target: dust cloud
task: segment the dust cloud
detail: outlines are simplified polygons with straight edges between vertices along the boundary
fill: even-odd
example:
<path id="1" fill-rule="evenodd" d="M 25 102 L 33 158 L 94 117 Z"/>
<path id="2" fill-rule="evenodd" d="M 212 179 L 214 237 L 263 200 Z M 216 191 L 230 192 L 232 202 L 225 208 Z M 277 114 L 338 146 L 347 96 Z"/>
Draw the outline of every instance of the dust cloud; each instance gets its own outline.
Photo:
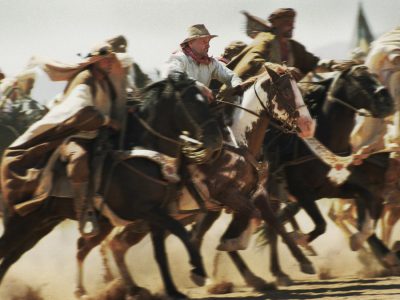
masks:
<path id="1" fill-rule="evenodd" d="M 71 221 L 65 221 L 14 264 L 6 275 L 0 289 L 0 300 L 16 300 L 18 294 L 30 289 L 37 291 L 40 297 L 31 300 L 63 300 L 74 299 L 75 280 L 77 271 L 77 264 L 75 258 L 78 235 L 77 224 Z M 326 217 L 328 223 L 327 232 L 312 243 L 319 256 L 309 257 L 319 274 L 332 278 L 359 275 L 363 268 L 357 257 L 357 253 L 351 252 L 347 240 L 339 229 Z M 218 267 L 216 272 L 213 268 L 216 253 L 215 249 L 226 226 L 230 219 L 230 215 L 225 214 L 216 222 L 206 236 L 202 248 L 203 259 L 209 275 L 215 276 L 220 281 L 232 282 L 236 285 L 245 285 L 243 280 L 225 253 L 219 252 L 218 257 Z M 163 288 L 158 269 L 153 257 L 151 240 L 147 237 L 139 244 L 129 250 L 127 254 L 127 262 L 133 277 L 137 283 L 155 293 L 162 293 Z M 189 279 L 190 268 L 188 256 L 180 240 L 170 235 L 167 239 L 167 247 L 171 271 L 178 288 L 190 294 L 190 289 L 196 286 Z M 98 246 L 87 257 L 84 267 L 84 283 L 89 295 L 94 295 L 107 285 L 103 280 L 103 268 Z M 256 274 L 270 282 L 275 281 L 269 271 L 269 247 L 258 247 L 253 236 L 249 249 L 241 252 L 249 266 Z M 316 280 L 319 275 L 308 275 L 301 273 L 298 265 L 284 244 L 280 243 L 280 259 L 283 270 L 294 280 Z M 304 212 L 300 212 L 297 219 L 305 233 L 312 229 L 312 223 Z M 325 199 L 320 201 L 319 205 L 325 217 L 331 200 Z M 110 253 L 107 253 L 113 273 L 117 278 L 117 272 Z"/>

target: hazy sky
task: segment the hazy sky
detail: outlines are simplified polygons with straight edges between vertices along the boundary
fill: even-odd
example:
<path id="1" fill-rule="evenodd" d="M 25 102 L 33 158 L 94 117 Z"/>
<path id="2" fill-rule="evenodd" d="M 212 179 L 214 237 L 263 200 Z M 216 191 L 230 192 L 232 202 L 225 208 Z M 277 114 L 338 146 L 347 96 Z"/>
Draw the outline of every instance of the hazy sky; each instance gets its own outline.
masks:
<path id="1" fill-rule="evenodd" d="M 188 26 L 198 23 L 204 23 L 212 34 L 216 34 L 220 36 L 212 40 L 210 53 L 217 57 L 231 40 L 249 41 L 244 32 L 245 17 L 239 11 L 245 10 L 264 19 L 277 7 L 294 7 L 298 13 L 294 38 L 302 42 L 311 51 L 321 55 L 321 49 L 330 46 L 332 50 L 337 46 L 349 43 L 354 32 L 357 10 L 359 0 L 0 0 L 0 67 L 8 75 L 20 72 L 31 54 L 38 54 L 69 61 L 76 58 L 76 53 L 86 53 L 92 45 L 116 34 L 124 34 L 129 42 L 128 51 L 145 70 L 151 70 L 160 67 L 163 63 L 185 37 Z M 380 34 L 400 24 L 400 0 L 363 0 L 362 2 L 373 33 Z"/>

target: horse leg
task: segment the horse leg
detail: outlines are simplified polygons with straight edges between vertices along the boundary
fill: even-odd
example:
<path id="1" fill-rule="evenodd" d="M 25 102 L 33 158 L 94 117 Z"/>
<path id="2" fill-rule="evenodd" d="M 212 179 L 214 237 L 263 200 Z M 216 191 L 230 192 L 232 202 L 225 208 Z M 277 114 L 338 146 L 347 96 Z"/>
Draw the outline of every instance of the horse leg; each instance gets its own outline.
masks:
<path id="1" fill-rule="evenodd" d="M 368 199 L 368 195 L 365 195 L 365 197 L 361 197 L 359 196 L 355 199 L 356 203 L 357 213 L 357 226 L 358 232 L 352 235 L 350 239 L 350 246 L 351 250 L 356 251 L 363 247 L 364 242 L 374 233 L 374 228 L 373 221 L 369 212 L 366 206 L 366 199 Z"/>
<path id="2" fill-rule="evenodd" d="M 38 219 L 36 213 L 31 213 L 33 214 L 22 217 L 15 215 L 11 216 L 7 222 L 4 233 L 0 239 L 0 251 L 2 260 L 0 264 L 0 282 L 2 281 L 10 266 L 16 262 L 22 255 L 32 248 L 45 236 L 54 229 L 54 227 L 60 223 L 64 218 Z"/>
<path id="3" fill-rule="evenodd" d="M 262 219 L 266 222 L 271 226 L 271 230 L 274 230 L 280 235 L 292 254 L 300 264 L 301 272 L 308 274 L 316 274 L 315 270 L 310 260 L 306 257 L 298 246 L 294 241 L 288 234 L 285 229 L 283 225 L 278 219 L 275 214 L 265 194 L 257 196 L 254 200 L 254 205 L 258 208 L 261 213 Z"/>
<path id="4" fill-rule="evenodd" d="M 384 205 L 384 210 L 382 214 L 382 238 L 383 242 L 387 245 L 390 245 L 391 236 L 395 225 L 399 219 L 400 211 L 400 207 L 397 206 L 399 205 L 392 206 Z"/>
<path id="5" fill-rule="evenodd" d="M 297 202 L 294 202 L 287 204 L 280 212 L 278 215 L 279 222 L 280 222 L 283 224 L 287 223 L 290 219 L 294 217 L 300 210 L 300 207 L 298 203 Z"/>
<path id="6" fill-rule="evenodd" d="M 331 205 L 328 214 L 328 216 L 339 228 L 347 238 L 350 238 L 353 233 L 352 232 L 346 224 L 345 225 L 344 219 L 346 216 L 346 212 L 344 208 L 344 206 L 346 203 L 344 199 L 338 199 L 331 203 Z"/>
<path id="7" fill-rule="evenodd" d="M 165 240 L 166 234 L 165 230 L 158 226 L 151 226 L 151 236 L 153 244 L 154 254 L 160 270 L 165 288 L 166 291 L 169 297 L 172 297 L 172 299 L 188 299 L 186 295 L 178 291 L 172 279 L 171 275 L 169 271 L 168 260 L 165 247 Z"/>
<path id="8" fill-rule="evenodd" d="M 162 228 L 166 229 L 179 238 L 186 248 L 189 254 L 190 259 L 190 263 L 193 267 L 191 271 L 191 278 L 193 282 L 202 287 L 206 283 L 207 276 L 199 250 L 192 244 L 190 240 L 190 236 L 188 232 L 181 223 L 160 209 L 159 209 L 154 212 L 156 213 L 148 214 L 146 219 L 153 224 L 155 224 Z"/>
<path id="9" fill-rule="evenodd" d="M 356 199 L 357 209 L 357 219 L 359 232 L 351 237 L 351 246 L 360 246 L 366 241 L 367 241 L 374 255 L 382 265 L 388 268 L 398 266 L 400 265 L 400 256 L 394 252 L 392 253 L 384 243 L 375 235 L 376 220 L 382 213 L 382 204 L 380 199 L 374 198 L 368 193 L 365 193 L 361 191 Z"/>
<path id="10" fill-rule="evenodd" d="M 288 275 L 282 271 L 281 266 L 280 268 L 278 249 L 278 237 L 276 231 L 271 228 L 271 229 L 267 231 L 268 239 L 270 242 L 270 269 L 271 273 L 275 276 L 277 285 L 281 285 L 284 286 L 288 286 L 292 284 L 292 281 Z"/>
<path id="11" fill-rule="evenodd" d="M 79 298 L 87 294 L 83 282 L 83 264 L 86 257 L 92 249 L 102 242 L 112 229 L 114 227 L 108 222 L 99 222 L 99 234 L 95 236 L 89 238 L 79 237 L 77 244 L 77 250 L 78 248 L 76 259 L 77 257 L 77 283 L 75 291 L 75 295 Z"/>
<path id="12" fill-rule="evenodd" d="M 197 219 L 190 232 L 191 236 L 191 242 L 199 249 L 201 248 L 202 242 L 205 234 L 219 217 L 221 215 L 221 211 L 209 211 L 204 214 L 200 216 Z"/>
<path id="13" fill-rule="evenodd" d="M 289 222 L 293 229 L 294 238 L 295 240 L 305 236 L 298 223 L 294 216 L 290 218 L 289 217 Z M 317 256 L 317 253 L 311 245 L 307 243 L 300 245 L 303 249 L 304 250 L 306 255 L 309 256 Z"/>
<path id="14" fill-rule="evenodd" d="M 369 244 L 371 249 L 375 256 L 382 265 L 387 268 L 396 267 L 400 266 L 400 252 L 391 252 L 387 247 L 376 235 L 377 234 L 372 234 L 367 240 L 368 244 Z"/>
<path id="15" fill-rule="evenodd" d="M 217 246 L 217 250 L 224 251 L 234 251 L 246 249 L 251 235 L 251 218 L 255 216 L 256 210 L 251 201 L 241 193 L 238 193 L 237 189 L 227 189 L 220 198 L 224 198 L 224 201 L 219 200 L 225 205 L 234 210 L 233 218 L 220 240 L 220 244 Z"/>
<path id="16" fill-rule="evenodd" d="M 133 223 L 133 224 L 125 226 L 122 230 L 112 237 L 112 238 L 108 243 L 109 248 L 112 252 L 116 265 L 121 276 L 128 290 L 128 294 L 132 297 L 141 297 L 145 298 L 151 293 L 146 289 L 141 287 L 136 284 L 131 275 L 125 262 L 125 255 L 128 250 L 134 245 L 140 242 L 148 233 L 149 229 L 146 224 L 145 228 L 139 227 L 142 223 L 138 226 L 138 223 Z"/>
<path id="17" fill-rule="evenodd" d="M 388 205 L 386 204 L 383 209 L 381 217 L 381 226 L 382 236 L 382 240 L 385 244 L 389 245 L 390 240 L 390 236 L 389 233 L 391 230 L 389 227 L 388 222 L 388 218 L 389 220 L 391 214 L 391 210 L 389 208 L 388 210 Z"/>
<path id="18" fill-rule="evenodd" d="M 307 242 L 309 243 L 311 242 L 326 231 L 326 226 L 327 226 L 326 222 L 321 213 L 316 203 L 312 200 L 308 201 L 305 201 L 303 207 L 306 212 L 310 217 L 314 223 L 315 224 L 315 228 L 309 234 L 308 232 L 308 237 Z"/>
<path id="19" fill-rule="evenodd" d="M 100 244 L 99 251 L 102 262 L 103 268 L 104 269 L 103 280 L 106 283 L 108 283 L 114 280 L 114 278 L 113 274 L 111 270 L 111 267 L 109 263 L 108 254 L 107 254 L 109 246 L 108 245 L 109 240 L 106 237 Z"/>
<path id="20" fill-rule="evenodd" d="M 251 271 L 240 255 L 237 251 L 230 251 L 232 252 L 228 252 L 228 254 L 231 259 L 238 270 L 244 279 L 247 285 L 253 287 L 256 291 L 263 292 L 270 290 L 275 290 L 276 286 L 273 284 L 268 283 L 264 280 L 261 278 L 257 276 L 252 272 Z"/>

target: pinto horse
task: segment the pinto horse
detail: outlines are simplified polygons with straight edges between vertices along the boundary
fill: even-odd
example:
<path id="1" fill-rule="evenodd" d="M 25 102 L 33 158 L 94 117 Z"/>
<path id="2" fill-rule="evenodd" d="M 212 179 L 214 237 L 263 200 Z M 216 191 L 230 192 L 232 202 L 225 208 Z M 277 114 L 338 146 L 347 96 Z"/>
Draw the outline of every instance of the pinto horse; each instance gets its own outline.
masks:
<path id="1" fill-rule="evenodd" d="M 281 217 L 282 222 L 296 214 L 300 207 L 304 209 L 316 226 L 306 237 L 308 243 L 324 233 L 326 228 L 326 223 L 315 201 L 321 198 L 354 198 L 358 204 L 360 214 L 358 221 L 358 229 L 362 232 L 355 237 L 368 238 L 368 242 L 376 255 L 382 258 L 388 254 L 388 250 L 373 233 L 373 225 L 364 221 L 379 218 L 382 205 L 381 191 L 383 186 L 383 176 L 381 163 L 386 164 L 387 154 L 377 154 L 381 161 L 376 163 L 377 157 L 372 157 L 359 166 L 350 166 L 351 174 L 343 184 L 333 184 L 327 175 L 331 168 L 325 164 L 299 139 L 294 135 L 284 134 L 277 130 L 271 130 L 266 137 L 265 154 L 271 162 L 271 169 L 270 184 L 282 177 L 287 181 L 287 192 L 298 201 L 284 207 Z M 316 129 L 316 136 L 324 146 L 337 155 L 345 156 L 351 154 L 350 135 L 355 124 L 355 116 L 363 109 L 367 111 L 367 117 L 384 118 L 393 112 L 393 100 L 386 89 L 366 67 L 361 65 L 354 65 L 316 84 L 305 93 L 305 98 L 317 117 L 318 125 Z M 275 197 L 279 199 L 280 195 L 275 193 Z"/>
<path id="2" fill-rule="evenodd" d="M 195 182 L 196 189 L 203 197 L 207 206 L 210 201 L 220 203 L 219 207 L 212 208 L 221 211 L 223 200 L 227 198 L 236 203 L 245 202 L 251 199 L 255 209 L 260 210 L 261 218 L 279 232 L 285 240 L 295 257 L 300 261 L 302 270 L 307 273 L 315 273 L 311 263 L 289 237 L 283 227 L 277 220 L 269 204 L 265 187 L 266 171 L 258 161 L 265 130 L 268 126 L 269 120 L 273 117 L 278 118 L 292 129 L 298 128 L 306 136 L 312 136 L 312 120 L 304 103 L 298 88 L 292 76 L 285 71 L 279 75 L 272 69 L 267 67 L 267 72 L 257 77 L 251 87 L 247 89 L 243 96 L 242 111 L 239 112 L 234 121 L 233 133 L 238 139 L 238 146 L 226 145 L 220 157 L 214 160 L 212 164 L 204 164 L 191 167 L 191 181 Z M 250 271 L 241 257 L 234 249 L 233 244 L 240 244 L 237 232 L 247 227 L 250 221 L 250 215 L 243 215 L 238 210 L 234 213 L 241 217 L 240 222 L 232 223 L 224 235 L 222 242 L 247 284 L 259 290 L 264 290 L 271 286 Z M 145 237 L 148 231 L 142 230 L 136 230 L 134 226 L 128 226 L 121 232 L 117 233 L 109 243 L 120 272 L 126 281 L 130 281 L 129 272 L 124 260 L 126 251 Z M 180 214 L 174 214 L 175 218 L 180 220 L 185 224 L 193 223 L 193 216 L 202 211 L 194 212 L 184 211 Z M 194 233 L 192 240 L 200 247 L 204 231 Z M 182 201 L 193 196 L 183 191 Z M 240 245 L 241 248 L 248 245 Z"/>
<path id="3" fill-rule="evenodd" d="M 180 182 L 178 173 L 182 150 L 191 159 L 198 163 L 204 162 L 220 152 L 222 145 L 222 134 L 206 100 L 196 86 L 194 80 L 189 79 L 184 73 L 173 73 L 167 79 L 154 83 L 145 90 L 145 99 L 141 104 L 136 116 L 138 129 L 134 142 L 136 147 L 128 151 L 111 151 L 105 158 L 99 192 L 102 197 L 94 197 L 100 202 L 100 212 L 108 216 L 99 216 L 100 234 L 92 238 L 101 242 L 113 227 L 112 221 L 133 222 L 137 220 L 146 220 L 152 227 L 155 236 L 160 228 L 165 228 L 180 238 L 188 249 L 193 267 L 192 273 L 202 278 L 206 277 L 201 257 L 196 248 L 191 245 L 188 234 L 182 225 L 167 214 L 164 206 L 175 197 Z M 25 215 L 19 215 L 5 197 L 3 205 L 7 208 L 8 214 L 4 224 L 5 229 L 0 239 L 0 281 L 10 266 L 62 221 L 66 219 L 75 219 L 72 198 L 50 196 L 33 211 Z M 139 286 L 129 292 L 134 296 L 143 291 Z M 76 293 L 80 295 L 85 293 L 81 283 Z M 183 143 L 180 138 L 183 131 L 186 135 Z M 78 242 L 78 246 L 84 244 L 82 236 Z M 1 168 L 7 168 L 8 164 L 3 164 Z M 188 139 L 196 145 L 187 143 Z"/>

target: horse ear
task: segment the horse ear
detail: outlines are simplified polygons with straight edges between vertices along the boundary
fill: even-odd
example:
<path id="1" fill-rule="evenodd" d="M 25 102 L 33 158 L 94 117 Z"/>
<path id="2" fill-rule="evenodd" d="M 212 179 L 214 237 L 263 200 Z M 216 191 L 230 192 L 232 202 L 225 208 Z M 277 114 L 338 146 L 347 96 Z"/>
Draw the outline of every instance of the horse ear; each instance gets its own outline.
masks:
<path id="1" fill-rule="evenodd" d="M 272 82 L 276 82 L 280 77 L 275 71 L 267 66 L 265 66 L 266 69 L 272 81 Z"/>

